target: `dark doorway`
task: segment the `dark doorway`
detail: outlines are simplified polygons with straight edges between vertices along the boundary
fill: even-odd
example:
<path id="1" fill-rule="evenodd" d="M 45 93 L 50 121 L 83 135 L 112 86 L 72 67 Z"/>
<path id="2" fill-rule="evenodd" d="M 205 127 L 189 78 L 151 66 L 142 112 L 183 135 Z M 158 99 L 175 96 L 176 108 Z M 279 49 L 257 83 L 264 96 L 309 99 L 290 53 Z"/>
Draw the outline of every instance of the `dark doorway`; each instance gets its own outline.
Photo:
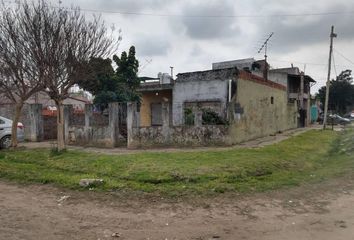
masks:
<path id="1" fill-rule="evenodd" d="M 300 109 L 299 112 L 300 117 L 299 118 L 299 127 L 305 127 L 306 123 L 305 125 L 306 121 L 306 111 L 307 113 L 306 109 Z"/>
<path id="2" fill-rule="evenodd" d="M 43 115 L 43 136 L 44 140 L 52 140 L 57 139 L 57 117 L 52 115 Z"/>

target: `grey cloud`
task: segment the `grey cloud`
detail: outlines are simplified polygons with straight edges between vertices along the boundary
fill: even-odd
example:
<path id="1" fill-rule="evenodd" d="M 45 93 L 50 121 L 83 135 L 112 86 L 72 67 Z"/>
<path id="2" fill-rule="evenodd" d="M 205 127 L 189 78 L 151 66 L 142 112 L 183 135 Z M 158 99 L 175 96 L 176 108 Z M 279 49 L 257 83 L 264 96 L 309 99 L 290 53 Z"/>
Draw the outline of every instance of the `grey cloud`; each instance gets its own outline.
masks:
<path id="1" fill-rule="evenodd" d="M 145 1 L 137 0 L 119 0 L 117 1 L 98 1 L 100 7 L 105 8 L 103 9 L 115 10 L 134 11 L 134 12 L 139 11 L 144 9 L 159 8 L 163 7 L 163 6 L 169 2 L 162 0 L 143 0 Z"/>
<path id="2" fill-rule="evenodd" d="M 183 15 L 256 15 L 289 14 L 346 11 L 354 11 L 354 0 L 321 0 L 317 1 L 301 0 L 196 0 L 62 0 L 65 6 L 72 4 L 88 9 L 128 12 L 141 12 L 161 14 L 175 14 L 179 16 L 162 17 L 110 14 L 103 13 L 102 17 L 110 24 L 115 23 L 118 29 L 122 27 L 125 51 L 131 45 L 136 45 L 137 55 L 143 59 L 149 56 L 155 60 L 144 70 L 153 76 L 163 68 L 167 69 L 171 64 L 181 71 L 195 70 L 210 67 L 210 62 L 235 59 L 254 55 L 261 45 L 260 41 L 271 32 L 276 33 L 271 41 L 269 50 L 270 60 L 273 53 L 278 59 L 291 59 L 295 56 L 297 60 L 322 63 L 322 55 L 327 57 L 328 49 L 319 49 L 319 46 L 328 46 L 330 26 L 334 25 L 338 37 L 335 41 L 336 46 L 345 48 L 344 54 L 350 58 L 350 52 L 354 51 L 353 46 L 349 44 L 354 41 L 354 33 L 352 25 L 354 18 L 354 14 L 302 17 L 273 17 L 229 18 L 203 18 L 183 17 Z M 306 71 L 311 75 L 323 75 L 323 67 L 319 70 L 309 64 Z M 58 4 L 58 0 L 49 0 L 54 5 Z"/>
<path id="3" fill-rule="evenodd" d="M 197 57 L 202 55 L 203 54 L 203 50 L 200 46 L 195 44 L 192 49 L 191 53 L 189 53 L 193 56 Z"/>
<path id="4" fill-rule="evenodd" d="M 165 38 L 161 36 L 139 36 L 138 40 L 135 42 L 133 41 L 136 47 L 137 54 L 141 56 L 162 56 L 167 55 L 168 51 L 171 47 L 169 41 Z"/>
<path id="5" fill-rule="evenodd" d="M 267 33 L 275 31 L 275 34 L 272 43 L 273 47 L 273 51 L 277 52 L 290 51 L 295 51 L 304 46 L 321 43 L 329 41 L 329 34 L 331 25 L 335 25 L 335 30 L 338 34 L 338 38 L 342 40 L 349 40 L 354 39 L 354 33 L 353 29 L 354 15 L 348 14 L 341 15 L 329 15 L 305 17 L 297 17 L 286 21 L 283 19 L 273 18 L 259 24 L 259 32 Z M 334 8 L 327 7 L 329 8 L 324 12 L 349 11 L 348 6 L 337 6 Z"/>
<path id="6" fill-rule="evenodd" d="M 138 0 L 104 0 L 106 1 L 100 0 L 102 1 L 94 0 L 68 0 L 70 1 L 65 1 L 65 3 L 71 2 L 71 4 L 80 6 L 83 8 L 92 8 L 96 10 L 113 11 L 136 12 L 140 12 L 141 10 L 148 9 L 158 9 L 163 8 L 167 3 L 168 5 L 168 1 L 160 0 L 143 0 L 145 1 Z"/>
<path id="7" fill-rule="evenodd" d="M 212 18 L 184 17 L 182 20 L 187 35 L 192 38 L 199 39 L 209 39 L 224 38 L 229 37 L 235 33 L 238 29 L 235 27 L 234 20 L 236 19 L 224 18 Z M 206 16 L 221 15 L 234 15 L 234 7 L 232 1 L 209 1 L 207 2 L 201 2 L 198 4 L 191 4 L 183 6 L 182 12 L 184 15 L 191 16 L 208 15 Z"/>

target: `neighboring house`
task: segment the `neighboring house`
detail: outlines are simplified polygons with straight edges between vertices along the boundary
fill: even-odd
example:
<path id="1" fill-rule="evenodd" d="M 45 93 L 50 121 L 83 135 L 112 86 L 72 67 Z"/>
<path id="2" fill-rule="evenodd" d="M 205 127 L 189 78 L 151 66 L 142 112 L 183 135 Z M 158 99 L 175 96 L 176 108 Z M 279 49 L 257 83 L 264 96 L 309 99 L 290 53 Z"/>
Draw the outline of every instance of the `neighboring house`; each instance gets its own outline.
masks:
<path id="1" fill-rule="evenodd" d="M 24 103 L 29 104 L 40 104 L 44 107 L 42 108 L 52 107 L 52 108 L 56 106 L 54 101 L 49 97 L 47 93 L 43 92 L 39 92 L 39 93 L 34 94 Z M 79 95 L 75 93 L 70 93 L 69 97 L 64 100 L 64 104 L 67 105 L 72 105 L 74 109 L 77 109 L 84 110 L 85 106 L 85 104 L 91 104 L 92 102 L 91 100 L 86 97 Z M 0 105 L 5 105 L 12 104 L 10 100 L 3 95 L 0 95 Z"/>
<path id="2" fill-rule="evenodd" d="M 186 142 L 208 144 L 208 135 L 216 131 L 215 127 L 208 130 L 208 126 L 217 124 L 227 126 L 227 132 L 223 129 L 218 132 L 223 132 L 222 136 L 214 136 L 213 143 L 217 142 L 227 144 L 233 144 L 305 125 L 305 118 L 309 118 L 310 110 L 309 105 L 310 87 L 314 80 L 310 77 L 299 72 L 298 68 L 282 69 L 275 69 L 268 71 L 266 77 L 264 69 L 266 65 L 264 61 L 256 61 L 252 58 L 233 61 L 214 63 L 212 70 L 183 73 L 178 74 L 176 81 L 167 75 L 161 75 L 154 81 L 142 83 L 139 90 L 142 96 L 140 111 L 140 131 L 136 131 L 134 137 L 139 137 L 139 144 L 142 146 L 150 141 L 159 144 L 166 144 L 173 145 L 178 138 L 178 144 L 184 144 L 178 134 L 186 138 L 193 134 L 193 139 L 186 139 Z M 220 120 L 207 122 L 209 116 Z M 197 132 L 193 132 L 192 128 L 204 130 Z M 163 132 L 162 137 L 158 135 L 159 130 Z M 184 134 L 189 131 L 189 135 Z"/>
<path id="3" fill-rule="evenodd" d="M 40 92 L 36 94 L 35 94 L 26 101 L 27 104 L 42 104 L 43 109 L 47 109 L 51 111 L 56 111 L 56 105 L 54 101 L 44 92 Z M 93 102 L 87 98 L 83 96 L 78 95 L 74 93 L 72 93 L 63 101 L 64 105 L 72 105 L 73 109 L 76 111 L 84 111 L 85 107 L 86 104 L 90 104 Z"/>
<path id="4" fill-rule="evenodd" d="M 31 139 L 32 133 L 31 127 L 29 127 L 31 124 L 31 104 L 42 104 L 42 109 L 41 114 L 46 118 L 43 118 L 44 132 L 44 138 L 47 139 L 46 134 L 51 130 L 55 135 L 55 128 L 56 120 L 50 119 L 51 118 L 56 118 L 50 116 L 56 116 L 57 112 L 56 106 L 54 101 L 50 99 L 48 95 L 44 92 L 39 92 L 28 99 L 23 107 L 21 116 L 20 121 L 24 124 L 25 128 L 25 139 Z M 91 103 L 91 101 L 84 97 L 71 94 L 68 98 L 64 100 L 64 104 L 68 105 L 72 105 L 75 112 L 84 113 L 85 105 Z M 14 110 L 14 104 L 6 98 L 0 95 L 0 115 L 7 118 L 12 119 Z M 50 139 L 54 137 L 48 137 Z"/>
<path id="5" fill-rule="evenodd" d="M 317 82 L 309 76 L 300 71 L 297 67 L 292 67 L 290 68 L 286 68 L 274 69 L 269 71 L 270 76 L 278 74 L 284 75 L 282 79 L 286 79 L 286 84 L 288 97 L 288 101 L 292 102 L 296 101 L 298 108 L 298 127 L 304 127 L 309 125 L 311 121 L 311 106 L 310 108 L 311 100 L 311 95 L 310 90 L 312 85 Z"/>
<path id="6" fill-rule="evenodd" d="M 174 84 L 174 82 L 171 77 L 167 73 L 163 74 L 159 73 L 158 78 L 142 83 L 138 90 L 141 94 L 140 119 L 140 126 L 148 127 L 149 126 L 162 126 L 162 103 L 167 102 L 172 107 L 172 95 Z"/>

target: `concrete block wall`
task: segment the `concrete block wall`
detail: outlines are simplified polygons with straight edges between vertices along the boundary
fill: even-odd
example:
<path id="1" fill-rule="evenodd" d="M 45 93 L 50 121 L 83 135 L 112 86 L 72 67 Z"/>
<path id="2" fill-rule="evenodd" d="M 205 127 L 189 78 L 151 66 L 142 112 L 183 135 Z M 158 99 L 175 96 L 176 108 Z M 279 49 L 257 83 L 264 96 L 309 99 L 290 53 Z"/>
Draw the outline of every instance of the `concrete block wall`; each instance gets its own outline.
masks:
<path id="1" fill-rule="evenodd" d="M 172 109 L 173 115 L 173 126 L 184 126 L 184 103 L 189 102 L 204 102 L 202 101 L 220 102 L 220 109 L 226 109 L 227 105 L 228 97 L 229 80 L 236 77 L 237 69 L 221 69 L 219 70 L 215 70 L 199 72 L 187 73 L 179 74 L 174 86 L 173 93 L 173 105 Z"/>
<path id="2" fill-rule="evenodd" d="M 131 134 L 132 134 L 129 143 L 128 148 L 138 148 L 161 147 L 185 147 L 208 146 L 225 146 L 230 144 L 228 132 L 229 132 L 228 126 L 218 125 L 204 125 L 199 127 L 191 126 L 171 126 L 165 129 L 162 127 L 149 127 L 133 128 Z"/>
<path id="3" fill-rule="evenodd" d="M 141 127 L 135 124 L 135 119 L 136 103 L 128 103 L 127 119 L 128 133 L 128 148 L 137 148 L 160 147 L 188 147 L 199 146 L 220 145 L 224 146 L 230 142 L 228 134 L 228 126 L 222 125 L 202 125 L 202 114 L 200 112 L 195 115 L 195 126 L 171 126 L 170 121 L 170 110 L 168 101 L 162 104 L 162 120 L 163 126 Z"/>
<path id="4" fill-rule="evenodd" d="M 42 108 L 42 104 L 30 104 L 29 107 L 29 115 L 28 113 L 30 120 L 30 138 L 29 140 L 33 142 L 39 142 L 43 141 L 43 125 Z"/>
<path id="5" fill-rule="evenodd" d="M 230 135 L 231 143 L 234 144 L 261 137 L 267 136 L 282 131 L 295 128 L 297 127 L 297 108 L 296 103 L 288 103 L 287 98 L 287 93 L 285 88 L 277 87 L 270 85 L 257 83 L 257 82 L 246 79 L 239 78 L 237 81 L 237 93 L 230 106 L 230 110 L 232 113 L 232 120 L 230 126 Z"/>
<path id="6" fill-rule="evenodd" d="M 85 107 L 85 124 L 80 126 L 76 125 L 74 126 L 69 124 L 66 131 L 67 139 L 67 144 L 101 147 L 113 147 L 126 146 L 126 141 L 124 137 L 120 134 L 119 129 L 119 110 L 123 107 L 122 103 L 109 103 L 109 111 L 108 122 L 105 118 L 102 122 L 100 119 L 99 125 L 97 119 L 98 117 L 94 115 L 93 110 L 93 105 L 88 103 Z M 70 111 L 64 111 L 69 115 Z M 103 116 L 98 118 L 104 118 Z"/>

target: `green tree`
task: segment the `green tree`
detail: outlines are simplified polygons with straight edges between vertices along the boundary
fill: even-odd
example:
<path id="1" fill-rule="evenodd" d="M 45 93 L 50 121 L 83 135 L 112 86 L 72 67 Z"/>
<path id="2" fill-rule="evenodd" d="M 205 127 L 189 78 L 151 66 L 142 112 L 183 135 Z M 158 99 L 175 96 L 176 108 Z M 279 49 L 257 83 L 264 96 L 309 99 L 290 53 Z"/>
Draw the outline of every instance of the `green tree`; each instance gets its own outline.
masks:
<path id="1" fill-rule="evenodd" d="M 131 46 L 127 55 L 126 51 L 122 52 L 120 59 L 117 55 L 113 55 L 113 59 L 117 66 L 115 75 L 117 79 L 118 84 L 117 95 L 117 99 L 124 102 L 131 101 L 140 101 L 140 95 L 136 91 L 140 84 L 140 80 L 138 76 L 139 61 L 136 58 L 136 54 L 135 47 Z"/>
<path id="2" fill-rule="evenodd" d="M 84 74 L 85 79 L 79 80 L 78 84 L 80 87 L 89 92 L 95 96 L 94 100 L 94 104 L 102 110 L 108 107 L 108 103 L 117 101 L 117 97 L 116 90 L 118 86 L 117 78 L 115 76 L 115 72 L 112 66 L 112 60 L 108 58 L 107 59 L 99 58 L 91 58 L 86 65 L 86 74 Z"/>
<path id="3" fill-rule="evenodd" d="M 114 91 L 117 87 L 117 82 L 114 76 L 115 73 L 113 68 L 111 59 L 107 58 L 108 59 L 98 58 L 91 58 L 87 65 L 87 74 L 85 75 L 85 79 L 80 80 L 78 83 L 80 87 L 96 96 L 100 93 L 106 91 Z"/>
<path id="4" fill-rule="evenodd" d="M 347 108 L 354 105 L 354 90 L 353 79 L 351 75 L 352 71 L 350 70 L 345 70 L 340 73 L 335 80 L 331 80 L 330 83 L 329 106 L 329 110 L 335 111 L 336 113 L 345 114 L 347 110 Z M 324 106 L 326 91 L 326 86 L 319 89 L 319 93 L 316 95 Z"/>
<path id="5" fill-rule="evenodd" d="M 112 66 L 112 61 L 109 59 L 95 58 L 91 58 L 87 65 L 88 78 L 79 82 L 79 86 L 85 90 L 90 92 L 95 96 L 94 103 L 102 110 L 108 107 L 108 102 L 117 102 L 140 101 L 140 96 L 136 90 L 140 84 L 140 80 L 137 75 L 138 73 L 139 63 L 135 56 L 135 47 L 131 46 L 128 53 L 124 51 L 119 58 L 116 54 L 112 57 L 117 66 L 115 72 Z"/>

